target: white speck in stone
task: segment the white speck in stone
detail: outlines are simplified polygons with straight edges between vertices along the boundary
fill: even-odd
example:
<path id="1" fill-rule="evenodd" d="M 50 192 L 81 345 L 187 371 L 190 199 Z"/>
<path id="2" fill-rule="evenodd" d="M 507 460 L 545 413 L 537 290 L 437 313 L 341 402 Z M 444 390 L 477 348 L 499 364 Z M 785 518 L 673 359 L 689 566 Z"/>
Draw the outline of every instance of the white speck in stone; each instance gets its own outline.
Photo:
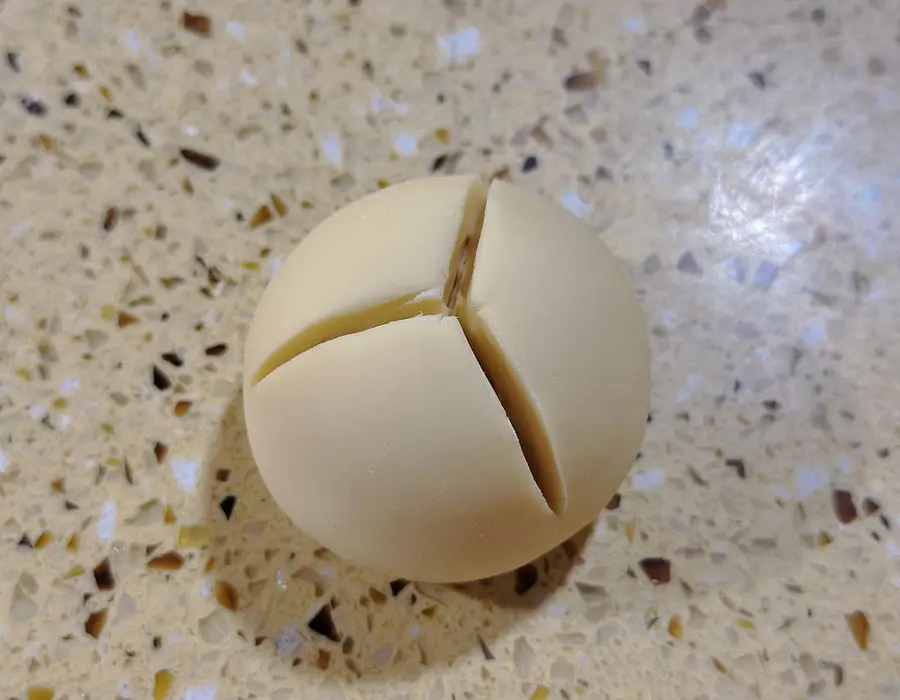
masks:
<path id="1" fill-rule="evenodd" d="M 336 168 L 342 166 L 342 148 L 340 136 L 336 134 L 330 134 L 321 140 L 320 145 L 325 156 Z"/>
<path id="2" fill-rule="evenodd" d="M 62 380 L 60 392 L 64 395 L 69 395 L 74 391 L 80 386 L 80 382 L 78 378 L 74 377 L 66 377 Z"/>
<path id="3" fill-rule="evenodd" d="M 217 686 L 212 684 L 188 689 L 184 694 L 183 700 L 215 700 L 216 696 Z"/>
<path id="4" fill-rule="evenodd" d="M 592 207 L 583 200 L 578 192 L 574 190 L 566 190 L 560 198 L 560 204 L 576 216 L 580 218 L 586 217 L 590 212 Z"/>
<path id="5" fill-rule="evenodd" d="M 798 499 L 802 500 L 807 498 L 828 485 L 829 481 L 829 475 L 828 470 L 821 466 L 807 465 L 801 467 L 797 472 L 795 478 L 795 492 Z"/>
<path id="6" fill-rule="evenodd" d="M 101 541 L 108 541 L 114 535 L 116 519 L 116 503 L 111 500 L 107 500 L 101 507 L 101 511 L 97 523 L 97 532 L 98 536 Z"/>
<path id="7" fill-rule="evenodd" d="M 132 691 L 130 685 L 129 679 L 121 679 L 119 685 L 119 687 L 117 695 L 123 698 L 132 698 Z"/>
<path id="8" fill-rule="evenodd" d="M 840 472 L 847 474 L 851 473 L 853 469 L 851 460 L 847 456 L 842 456 L 837 458 L 837 467 Z"/>
<path id="9" fill-rule="evenodd" d="M 415 639 L 419 638 L 420 632 L 420 628 L 418 624 L 413 624 L 409 630 L 409 634 L 410 638 Z"/>
<path id="10" fill-rule="evenodd" d="M 661 323 L 668 328 L 673 328 L 677 320 L 677 311 L 670 309 L 663 309 L 659 315 Z"/>
<path id="11" fill-rule="evenodd" d="M 824 326 L 819 322 L 814 320 L 809 322 L 804 326 L 803 333 L 803 337 L 804 343 L 808 346 L 816 346 L 823 342 L 825 338 L 825 331 Z"/>
<path id="12" fill-rule="evenodd" d="M 7 470 L 9 462 L 8 459 L 4 453 L 0 450 L 0 473 L 4 473 Z"/>
<path id="13" fill-rule="evenodd" d="M 692 107 L 686 107 L 679 114 L 676 122 L 678 127 L 684 129 L 689 129 L 697 124 L 699 117 L 699 113 L 697 109 Z"/>
<path id="14" fill-rule="evenodd" d="M 751 143 L 756 134 L 756 128 L 754 125 L 740 122 L 734 122 L 731 126 L 726 141 L 726 145 L 729 149 L 738 150 L 742 150 L 748 147 Z"/>
<path id="15" fill-rule="evenodd" d="M 22 309 L 16 306 L 10 305 L 5 306 L 5 319 L 8 323 L 15 324 L 20 324 L 28 319 L 28 314 Z"/>
<path id="16" fill-rule="evenodd" d="M 296 625 L 288 625 L 276 636 L 275 643 L 277 654 L 288 655 L 294 652 L 301 645 L 302 638 Z"/>
<path id="17" fill-rule="evenodd" d="M 123 40 L 133 53 L 137 55 L 141 53 L 141 43 L 140 38 L 135 30 L 126 30 L 123 35 Z"/>
<path id="18" fill-rule="evenodd" d="M 551 618 L 552 617 L 560 618 L 565 616 L 567 611 L 567 607 L 565 603 L 561 602 L 553 602 L 548 608 L 548 612 Z"/>
<path id="19" fill-rule="evenodd" d="M 253 86 L 258 85 L 258 80 L 255 75 L 250 72 L 248 68 L 244 67 L 241 70 L 241 78 L 246 85 Z"/>
<path id="20" fill-rule="evenodd" d="M 227 212 L 231 211 L 234 208 L 235 204 L 233 200 L 229 198 L 224 198 L 220 200 L 220 205 L 223 210 Z"/>
<path id="21" fill-rule="evenodd" d="M 34 420 L 42 420 L 47 414 L 47 407 L 39 405 L 29 407 L 28 412 L 30 417 Z"/>
<path id="22" fill-rule="evenodd" d="M 184 134 L 190 137 L 194 137 L 199 134 L 199 130 L 197 126 L 192 124 L 189 124 L 184 127 Z"/>
<path id="23" fill-rule="evenodd" d="M 626 18 L 621 21 L 621 25 L 627 30 L 636 34 L 643 34 L 645 31 L 645 26 L 643 21 L 639 18 L 632 17 L 630 18 Z"/>
<path id="24" fill-rule="evenodd" d="M 778 269 L 771 261 L 765 260 L 758 265 L 753 278 L 753 285 L 761 289 L 769 289 L 773 283 L 777 275 Z"/>
<path id="25" fill-rule="evenodd" d="M 645 491 L 654 489 L 662 485 L 666 479 L 665 471 L 661 469 L 645 471 L 635 473 L 632 480 L 632 486 L 635 491 Z"/>
<path id="26" fill-rule="evenodd" d="M 277 256 L 272 258 L 268 262 L 268 268 L 271 275 L 274 275 L 278 270 L 282 264 L 284 259 L 282 256 Z"/>
<path id="27" fill-rule="evenodd" d="M 869 184 L 860 189 L 857 195 L 858 200 L 863 204 L 870 207 L 879 204 L 881 200 L 881 190 L 878 184 Z"/>
<path id="28" fill-rule="evenodd" d="M 440 36 L 439 41 L 440 47 L 449 61 L 463 61 L 477 54 L 481 48 L 481 38 L 480 33 L 477 27 L 471 26 L 458 32 Z"/>
<path id="29" fill-rule="evenodd" d="M 30 222 L 28 221 L 21 221 L 14 224 L 11 229 L 11 233 L 14 238 L 21 239 L 29 233 L 31 229 Z"/>
<path id="30" fill-rule="evenodd" d="M 384 110 L 388 103 L 388 101 L 381 92 L 377 90 L 373 90 L 370 99 L 371 110 L 373 114 L 378 114 Z"/>
<path id="31" fill-rule="evenodd" d="M 900 543 L 893 540 L 888 540 L 885 545 L 886 551 L 889 557 L 896 559 L 900 559 Z"/>
<path id="32" fill-rule="evenodd" d="M 192 493 L 196 491 L 198 465 L 197 461 L 190 459 L 180 459 L 172 461 L 172 470 L 175 477 L 183 490 L 187 492 Z"/>
<path id="33" fill-rule="evenodd" d="M 397 102 L 393 102 L 392 105 L 395 113 L 399 115 L 403 115 L 407 114 L 408 110 L 408 105 L 405 103 Z"/>
<path id="34" fill-rule="evenodd" d="M 72 420 L 71 416 L 64 414 L 58 417 L 57 424 L 57 428 L 63 430 L 67 430 L 71 426 Z"/>
<path id="35" fill-rule="evenodd" d="M 398 155 L 405 156 L 413 156 L 417 151 L 417 143 L 414 136 L 406 132 L 395 132 L 392 134 L 393 148 Z"/>
<path id="36" fill-rule="evenodd" d="M 232 20 L 227 22 L 226 27 L 226 31 L 233 37 L 241 41 L 246 35 L 246 30 L 243 24 Z"/>
<path id="37" fill-rule="evenodd" d="M 285 76 L 279 76 L 276 81 L 278 86 L 282 88 L 284 88 L 288 87 L 288 82 Z"/>
<path id="38" fill-rule="evenodd" d="M 199 597 L 203 597 L 205 598 L 210 596 L 211 590 L 209 583 L 201 583 L 198 587 L 197 593 Z"/>
<path id="39" fill-rule="evenodd" d="M 275 577 L 275 583 L 278 588 L 283 591 L 286 591 L 288 587 L 283 571 L 281 569 L 277 569 Z"/>

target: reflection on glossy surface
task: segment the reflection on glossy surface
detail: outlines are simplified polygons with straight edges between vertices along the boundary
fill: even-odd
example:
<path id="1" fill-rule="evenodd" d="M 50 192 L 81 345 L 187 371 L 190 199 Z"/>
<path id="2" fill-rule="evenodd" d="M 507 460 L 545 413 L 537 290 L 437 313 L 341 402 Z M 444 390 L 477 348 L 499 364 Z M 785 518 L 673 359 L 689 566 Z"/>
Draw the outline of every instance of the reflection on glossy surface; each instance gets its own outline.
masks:
<path id="1" fill-rule="evenodd" d="M 0 274 L 5 318 L 0 330 L 0 640 L 6 696 L 130 697 L 215 698 L 691 698 L 896 697 L 900 691 L 900 489 L 897 478 L 900 404 L 900 242 L 895 231 L 900 210 L 900 6 L 887 0 L 694 0 L 416 3 L 322 0 L 192 5 L 150 3 L 8 0 L 0 5 Z M 652 420 L 634 472 L 590 533 L 510 576 L 460 589 L 396 582 L 341 562 L 295 531 L 269 501 L 247 452 L 235 395 L 245 326 L 266 282 L 303 233 L 351 198 L 415 175 L 479 171 L 543 191 L 591 223 L 625 263 L 645 302 L 655 358 Z M 90 572 L 110 569 L 102 588 Z M 181 158 L 186 147 L 208 157 Z"/>

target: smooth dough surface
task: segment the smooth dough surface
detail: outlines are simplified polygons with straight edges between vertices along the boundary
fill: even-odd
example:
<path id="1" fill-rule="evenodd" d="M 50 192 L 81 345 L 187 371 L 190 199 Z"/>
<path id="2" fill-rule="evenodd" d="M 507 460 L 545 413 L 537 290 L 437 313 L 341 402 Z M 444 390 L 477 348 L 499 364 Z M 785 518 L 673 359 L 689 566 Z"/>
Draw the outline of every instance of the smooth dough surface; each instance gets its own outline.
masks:
<path id="1" fill-rule="evenodd" d="M 340 555 L 404 578 L 448 582 L 484 578 L 525 564 L 576 533 L 600 513 L 630 469 L 643 437 L 650 387 L 649 345 L 641 307 L 620 265 L 585 224 L 553 202 L 500 181 L 486 191 L 477 177 L 459 176 L 409 182 L 364 198 L 326 220 L 305 239 L 279 270 L 261 300 L 246 343 L 244 390 L 245 412 L 251 448 L 271 494 L 297 526 Z"/>

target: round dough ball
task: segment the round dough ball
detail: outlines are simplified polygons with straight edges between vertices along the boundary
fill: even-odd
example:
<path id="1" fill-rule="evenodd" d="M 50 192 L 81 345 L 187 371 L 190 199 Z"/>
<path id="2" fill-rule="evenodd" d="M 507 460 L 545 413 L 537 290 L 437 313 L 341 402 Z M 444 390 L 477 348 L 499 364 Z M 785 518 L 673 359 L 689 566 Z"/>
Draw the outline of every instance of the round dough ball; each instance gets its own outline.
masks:
<path id="1" fill-rule="evenodd" d="M 650 391 L 650 354 L 642 309 L 620 265 L 586 225 L 552 201 L 497 180 L 488 189 L 478 177 L 455 176 L 411 181 L 365 197 L 340 210 L 310 233 L 279 269 L 260 301 L 245 345 L 244 412 L 251 446 L 267 488 L 292 521 L 323 545 L 353 561 L 413 580 L 451 582 L 487 577 L 521 566 L 566 540 L 597 517 L 629 471 L 643 438 Z"/>

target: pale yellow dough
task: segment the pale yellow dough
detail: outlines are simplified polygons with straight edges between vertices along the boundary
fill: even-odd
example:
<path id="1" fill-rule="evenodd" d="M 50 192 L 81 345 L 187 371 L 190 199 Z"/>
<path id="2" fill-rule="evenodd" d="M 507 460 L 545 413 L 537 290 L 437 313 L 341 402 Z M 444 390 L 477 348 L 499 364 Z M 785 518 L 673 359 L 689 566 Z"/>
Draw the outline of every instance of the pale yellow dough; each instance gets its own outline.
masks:
<path id="1" fill-rule="evenodd" d="M 499 181 L 486 190 L 477 177 L 457 176 L 407 182 L 359 200 L 332 216 L 311 233 L 281 267 L 262 298 L 247 339 L 244 386 L 245 411 L 251 447 L 271 494 L 298 527 L 338 554 L 396 576 L 425 581 L 464 581 L 497 574 L 528 562 L 574 534 L 598 515 L 628 472 L 642 440 L 649 399 L 650 357 L 643 315 L 637 299 L 617 261 L 585 224 L 551 201 Z"/>

